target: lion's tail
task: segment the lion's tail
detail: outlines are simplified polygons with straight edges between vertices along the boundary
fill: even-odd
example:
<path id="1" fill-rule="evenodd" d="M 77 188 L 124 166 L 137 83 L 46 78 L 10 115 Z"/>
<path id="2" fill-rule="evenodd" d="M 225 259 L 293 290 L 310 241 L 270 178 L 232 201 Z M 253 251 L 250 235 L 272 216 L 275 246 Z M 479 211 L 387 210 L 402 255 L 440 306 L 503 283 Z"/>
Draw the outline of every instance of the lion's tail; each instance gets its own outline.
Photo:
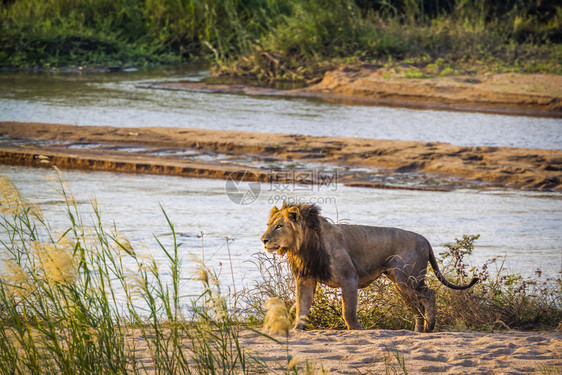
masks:
<path id="1" fill-rule="evenodd" d="M 471 287 L 480 280 L 477 277 L 473 278 L 469 284 L 462 286 L 455 285 L 449 282 L 442 274 L 439 268 L 432 248 L 428 241 L 426 240 L 429 247 L 429 260 L 432 267 L 436 276 L 441 283 L 446 286 L 452 289 L 457 290 L 462 290 L 467 289 Z"/>

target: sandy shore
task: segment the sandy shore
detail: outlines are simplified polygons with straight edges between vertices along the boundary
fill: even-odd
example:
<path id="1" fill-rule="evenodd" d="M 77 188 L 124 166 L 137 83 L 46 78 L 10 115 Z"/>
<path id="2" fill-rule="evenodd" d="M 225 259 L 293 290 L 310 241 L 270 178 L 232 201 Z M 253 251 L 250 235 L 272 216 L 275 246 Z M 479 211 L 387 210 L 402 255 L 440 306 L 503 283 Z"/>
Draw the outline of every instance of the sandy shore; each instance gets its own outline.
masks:
<path id="1" fill-rule="evenodd" d="M 409 374 L 433 373 L 454 374 L 506 374 L 539 373 L 544 369 L 559 370 L 562 365 L 562 333 L 511 332 L 501 333 L 446 332 L 427 334 L 405 331 L 374 330 L 376 331 L 316 331 L 293 333 L 288 340 L 289 353 L 300 360 L 300 365 L 304 367 L 307 360 L 336 374 L 368 374 L 385 373 L 386 363 L 398 370 L 399 368 L 395 353 L 404 358 L 405 367 Z M 286 364 L 286 353 L 279 344 L 274 344 L 255 333 L 247 332 L 242 335 L 242 343 L 265 359 L 270 363 L 279 363 L 279 368 Z"/>
<path id="2" fill-rule="evenodd" d="M 125 128 L 34 123 L 0 122 L 0 136 L 5 137 L 0 147 L 0 163 L 39 166 L 99 170 L 114 170 L 124 172 L 168 174 L 182 176 L 223 178 L 234 171 L 245 169 L 255 172 L 255 178 L 267 178 L 266 172 L 249 164 L 184 159 L 150 153 L 121 152 L 118 146 L 141 146 L 159 150 L 183 150 L 210 151 L 240 156 L 256 155 L 273 160 L 302 160 L 308 162 L 347 166 L 375 168 L 396 173 L 418 173 L 447 178 L 455 178 L 513 188 L 533 190 L 562 191 L 562 150 L 548 150 L 502 147 L 463 147 L 445 143 L 385 140 L 339 137 L 317 137 L 297 135 L 198 129 L 172 128 Z M 345 183 L 352 186 L 381 187 L 377 183 L 350 179 Z M 27 139 L 44 142 L 40 144 L 10 144 L 10 139 Z M 113 149 L 98 150 L 88 147 L 97 143 L 113 145 Z M 72 142 L 81 147 L 72 148 L 67 143 Z M 68 142 L 63 146 L 52 142 Z"/>
<path id="3" fill-rule="evenodd" d="M 138 87 L 194 91 L 239 93 L 249 95 L 258 95 L 304 97 L 310 97 L 339 102 L 427 109 L 469 111 L 515 115 L 562 117 L 562 76 L 551 74 L 531 74 L 525 75 L 513 73 L 481 75 L 467 75 L 425 78 L 407 78 L 403 71 L 399 73 L 393 70 L 365 65 L 356 67 L 343 66 L 338 69 L 326 73 L 320 82 L 304 88 L 288 90 L 279 90 L 242 84 L 210 84 L 203 82 L 150 82 L 139 84 Z"/>
<path id="4" fill-rule="evenodd" d="M 492 333 L 466 332 L 441 332 L 428 334 L 409 331 L 375 330 L 361 331 L 317 330 L 298 332 L 292 332 L 288 338 L 284 336 L 274 336 L 278 342 L 272 340 L 250 330 L 242 330 L 239 335 L 239 343 L 246 353 L 257 357 L 267 365 L 270 371 L 283 374 L 287 369 L 288 357 L 295 358 L 299 373 L 304 374 L 308 362 L 309 368 L 317 370 L 323 369 L 332 374 L 405 374 L 396 357 L 402 361 L 408 374 L 522 374 L 558 374 L 562 368 L 562 332 L 528 332 L 512 331 Z M 154 369 L 146 341 L 136 332 L 130 339 L 134 338 L 136 350 L 147 370 Z"/>
<path id="5" fill-rule="evenodd" d="M 336 70 L 326 73 L 322 81 L 303 90 L 311 94 L 331 96 L 353 100 L 372 102 L 374 104 L 392 104 L 419 107 L 501 113 L 522 115 L 562 117 L 562 76 L 550 74 L 532 74 L 526 75 L 511 73 L 483 75 L 468 75 L 426 78 L 406 78 L 404 73 L 398 73 L 393 70 L 366 66 L 352 68 L 343 66 Z"/>
<path id="6" fill-rule="evenodd" d="M 287 342 L 289 353 L 300 360 L 299 367 L 304 368 L 307 360 L 336 374 L 385 374 L 386 362 L 401 374 L 395 355 L 403 356 L 406 369 L 409 374 L 513 374 L 536 373 L 558 373 L 562 366 L 562 332 L 514 332 L 496 333 L 444 332 L 428 334 L 405 331 L 374 330 L 372 331 L 315 331 L 292 333 Z M 241 343 L 270 364 L 277 363 L 281 370 L 287 363 L 286 345 L 280 345 L 251 332 L 243 332 Z M 551 371 L 540 372 L 546 369 Z"/>

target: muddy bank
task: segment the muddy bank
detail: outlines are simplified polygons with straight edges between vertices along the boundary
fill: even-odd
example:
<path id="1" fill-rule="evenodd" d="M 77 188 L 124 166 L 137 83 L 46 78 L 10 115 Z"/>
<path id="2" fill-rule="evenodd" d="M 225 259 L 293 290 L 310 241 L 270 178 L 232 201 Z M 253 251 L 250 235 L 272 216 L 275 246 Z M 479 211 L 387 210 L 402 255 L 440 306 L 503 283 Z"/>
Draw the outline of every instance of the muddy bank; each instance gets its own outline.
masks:
<path id="1" fill-rule="evenodd" d="M 156 153 L 140 155 L 133 152 L 124 153 L 117 150 L 95 150 L 87 145 L 99 143 L 118 145 L 157 147 L 163 149 L 204 150 L 231 155 L 260 155 L 274 160 L 289 161 L 301 160 L 317 164 L 373 168 L 398 173 L 419 173 L 446 178 L 455 178 L 513 188 L 533 190 L 562 191 L 562 150 L 550 150 L 497 147 L 462 147 L 449 144 L 408 141 L 380 140 L 340 137 L 317 137 L 297 135 L 180 128 L 125 128 L 34 123 L 0 122 L 0 134 L 5 140 L 16 139 L 34 139 L 34 144 L 2 142 L 0 148 L 3 152 L 0 163 L 42 166 L 56 165 L 56 159 L 61 167 L 88 169 L 170 174 L 192 176 L 223 178 L 235 170 L 246 169 L 254 172 L 260 178 L 267 178 L 267 172 L 250 164 L 233 163 L 229 164 L 216 161 L 211 157 L 206 161 L 175 159 Z M 353 186 L 380 187 L 380 183 L 367 180 L 350 179 L 345 183 Z M 74 147 L 55 145 L 46 141 L 71 142 Z M 64 156 L 72 156 L 73 161 L 62 161 Z M 40 154 L 49 159 L 39 159 Z"/>
<path id="2" fill-rule="evenodd" d="M 562 117 L 562 76 L 550 74 L 534 74 L 526 75 L 511 73 L 479 76 L 473 75 L 425 78 L 407 78 L 405 74 L 386 69 L 367 66 L 355 67 L 343 67 L 327 73 L 320 82 L 305 88 L 284 90 L 239 84 L 222 84 L 199 82 L 152 82 L 139 84 L 138 87 L 209 92 L 224 92 L 257 95 L 311 97 L 340 102 L 441 110 L 471 111 L 515 115 Z"/>

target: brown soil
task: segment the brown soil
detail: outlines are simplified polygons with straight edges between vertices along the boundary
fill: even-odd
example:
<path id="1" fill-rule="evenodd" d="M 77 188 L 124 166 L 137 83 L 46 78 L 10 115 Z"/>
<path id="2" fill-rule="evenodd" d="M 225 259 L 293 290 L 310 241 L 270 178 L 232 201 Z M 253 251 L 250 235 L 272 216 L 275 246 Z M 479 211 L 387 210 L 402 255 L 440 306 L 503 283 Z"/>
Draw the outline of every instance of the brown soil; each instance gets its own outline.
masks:
<path id="1" fill-rule="evenodd" d="M 400 172 L 417 172 L 446 177 L 453 177 L 476 181 L 483 181 L 507 187 L 534 190 L 551 190 L 562 191 L 562 150 L 550 150 L 497 147 L 462 147 L 444 143 L 363 139 L 342 137 L 316 137 L 299 135 L 175 128 L 125 128 L 34 123 L 0 122 L 0 136 L 65 141 L 80 143 L 97 143 L 205 150 L 234 154 L 245 154 L 264 155 L 282 160 L 301 160 L 342 165 L 371 167 Z M 0 144 L 0 163 L 41 166 L 56 165 L 63 168 L 71 168 L 152 173 L 221 178 L 240 170 L 240 166 L 182 160 L 120 152 L 83 149 L 68 149 L 50 146 L 8 145 Z M 250 178 L 268 178 L 263 170 L 250 168 L 257 174 Z M 379 187 L 375 184 L 357 183 L 358 186 Z M 249 178 L 241 174 L 238 178 Z"/>

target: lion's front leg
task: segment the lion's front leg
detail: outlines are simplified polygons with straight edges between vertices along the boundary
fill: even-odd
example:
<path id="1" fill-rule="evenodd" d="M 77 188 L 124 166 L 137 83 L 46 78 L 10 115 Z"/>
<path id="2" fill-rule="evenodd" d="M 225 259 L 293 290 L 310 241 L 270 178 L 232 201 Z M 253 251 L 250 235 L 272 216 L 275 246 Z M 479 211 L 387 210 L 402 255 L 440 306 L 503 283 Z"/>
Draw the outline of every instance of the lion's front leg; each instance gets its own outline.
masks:
<path id="1" fill-rule="evenodd" d="M 363 330 L 364 328 L 360 323 L 357 316 L 358 293 L 358 289 L 357 280 L 345 282 L 341 284 L 342 289 L 343 309 L 343 313 L 344 319 L 349 330 Z"/>
<path id="2" fill-rule="evenodd" d="M 307 322 L 308 313 L 311 307 L 313 302 L 315 289 L 317 284 L 316 280 L 312 279 L 296 279 L 296 314 L 295 329 L 302 330 L 304 329 Z"/>

